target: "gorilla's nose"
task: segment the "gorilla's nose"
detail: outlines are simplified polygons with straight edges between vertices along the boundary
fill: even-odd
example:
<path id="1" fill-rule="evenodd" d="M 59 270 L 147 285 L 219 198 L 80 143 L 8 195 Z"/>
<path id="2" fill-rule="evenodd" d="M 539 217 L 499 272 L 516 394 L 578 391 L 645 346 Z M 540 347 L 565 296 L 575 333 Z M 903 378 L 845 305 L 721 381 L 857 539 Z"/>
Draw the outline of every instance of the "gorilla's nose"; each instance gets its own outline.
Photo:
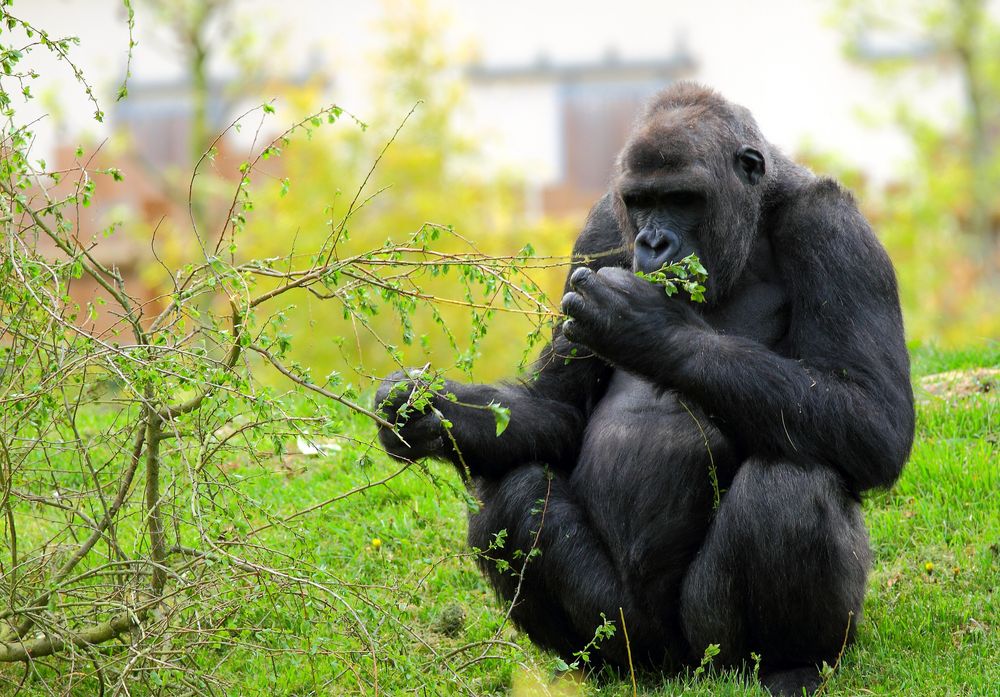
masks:
<path id="1" fill-rule="evenodd" d="M 647 273 L 659 270 L 663 265 L 673 262 L 681 247 L 680 238 L 675 232 L 667 228 L 651 228 L 647 227 L 642 230 L 636 238 L 634 252 L 634 262 L 635 270 Z"/>

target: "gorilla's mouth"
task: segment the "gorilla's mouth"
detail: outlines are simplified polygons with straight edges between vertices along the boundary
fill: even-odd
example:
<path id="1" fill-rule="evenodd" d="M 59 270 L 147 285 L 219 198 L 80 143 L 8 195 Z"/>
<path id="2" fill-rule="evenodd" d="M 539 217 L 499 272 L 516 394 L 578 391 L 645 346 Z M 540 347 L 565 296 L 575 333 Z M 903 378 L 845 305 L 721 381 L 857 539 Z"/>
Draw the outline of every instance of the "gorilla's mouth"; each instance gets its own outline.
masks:
<path id="1" fill-rule="evenodd" d="M 660 271 L 666 267 L 678 264 L 693 254 L 699 262 L 701 256 L 696 249 L 689 245 L 673 247 L 669 250 L 659 252 L 636 245 L 633 251 L 632 260 L 632 268 L 633 272 L 651 273 Z"/>
<path id="2" fill-rule="evenodd" d="M 684 257 L 680 255 L 661 259 L 644 255 L 636 254 L 633 258 L 633 271 L 648 274 L 659 271 L 665 267 L 678 262 Z"/>

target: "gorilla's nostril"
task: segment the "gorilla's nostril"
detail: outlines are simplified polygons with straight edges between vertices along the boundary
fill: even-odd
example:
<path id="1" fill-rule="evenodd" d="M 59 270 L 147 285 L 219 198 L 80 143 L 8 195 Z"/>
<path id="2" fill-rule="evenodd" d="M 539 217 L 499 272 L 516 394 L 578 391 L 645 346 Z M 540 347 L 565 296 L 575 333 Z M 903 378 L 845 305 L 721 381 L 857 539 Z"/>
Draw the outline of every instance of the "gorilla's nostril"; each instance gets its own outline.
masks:
<path id="1" fill-rule="evenodd" d="M 665 265 L 675 261 L 681 249 L 681 240 L 678 234 L 666 226 L 647 226 L 636 236 L 633 264 L 636 270 L 648 273 L 658 270 Z"/>
<path id="2" fill-rule="evenodd" d="M 675 251 L 680 245 L 680 240 L 677 234 L 670 230 L 666 230 L 662 232 L 660 248 L 665 251 Z"/>
<path id="3" fill-rule="evenodd" d="M 674 249 L 679 245 L 679 239 L 676 233 L 671 230 L 662 228 L 646 228 L 636 237 L 636 246 L 646 248 L 658 254 Z"/>

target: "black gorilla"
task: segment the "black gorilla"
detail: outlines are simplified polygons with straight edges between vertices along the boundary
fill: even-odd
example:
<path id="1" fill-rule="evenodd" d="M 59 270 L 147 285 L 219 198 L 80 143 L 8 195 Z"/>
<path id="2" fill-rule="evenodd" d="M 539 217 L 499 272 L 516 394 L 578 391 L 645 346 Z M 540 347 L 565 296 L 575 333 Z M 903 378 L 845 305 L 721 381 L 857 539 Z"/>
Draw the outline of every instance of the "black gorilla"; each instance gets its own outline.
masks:
<path id="1" fill-rule="evenodd" d="M 719 666 L 744 665 L 752 651 L 761 656 L 761 679 L 775 693 L 799 694 L 818 685 L 817 664 L 833 663 L 859 621 L 871 555 L 860 509 L 860 492 L 895 482 L 909 453 L 914 427 L 913 401 L 895 277 L 890 261 L 845 189 L 790 161 L 763 138 L 750 112 L 695 84 L 677 84 L 656 96 L 622 151 L 611 191 L 594 207 L 573 251 L 578 264 L 570 273 L 563 302 L 567 318 L 526 382 L 493 386 L 448 383 L 431 408 L 400 418 L 416 376 L 397 374 L 384 381 L 376 400 L 399 430 L 379 433 L 385 449 L 398 458 L 442 457 L 470 470 L 482 507 L 470 520 L 469 543 L 484 550 L 506 529 L 505 544 L 479 563 L 502 599 L 518 598 L 511 617 L 539 644 L 567 656 L 590 641 L 602 615 L 616 621 L 622 608 L 634 663 L 662 669 L 699 660 L 708 644 L 720 645 Z M 709 272 L 705 305 L 695 304 L 637 276 L 694 252 Z M 601 661 L 627 665 L 625 638 L 620 630 L 597 651 Z M 510 425 L 498 438 L 490 410 L 469 407 L 492 402 L 510 407 Z M 442 429 L 441 416 L 453 424 L 450 437 Z M 541 550 L 522 568 L 525 551 Z M 514 569 L 501 570 L 500 556 Z"/>

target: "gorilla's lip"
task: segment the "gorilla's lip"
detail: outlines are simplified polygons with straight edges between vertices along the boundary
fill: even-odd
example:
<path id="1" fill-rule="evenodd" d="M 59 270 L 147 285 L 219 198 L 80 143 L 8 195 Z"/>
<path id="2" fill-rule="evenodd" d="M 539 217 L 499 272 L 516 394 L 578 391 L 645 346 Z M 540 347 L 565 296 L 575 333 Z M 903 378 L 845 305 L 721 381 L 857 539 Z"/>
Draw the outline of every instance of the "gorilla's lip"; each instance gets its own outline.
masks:
<path id="1" fill-rule="evenodd" d="M 651 260 L 641 260 L 637 258 L 633 258 L 633 272 L 639 272 L 647 274 L 659 271 L 665 266 L 679 262 L 683 257 L 676 257 L 657 263 Z"/>

